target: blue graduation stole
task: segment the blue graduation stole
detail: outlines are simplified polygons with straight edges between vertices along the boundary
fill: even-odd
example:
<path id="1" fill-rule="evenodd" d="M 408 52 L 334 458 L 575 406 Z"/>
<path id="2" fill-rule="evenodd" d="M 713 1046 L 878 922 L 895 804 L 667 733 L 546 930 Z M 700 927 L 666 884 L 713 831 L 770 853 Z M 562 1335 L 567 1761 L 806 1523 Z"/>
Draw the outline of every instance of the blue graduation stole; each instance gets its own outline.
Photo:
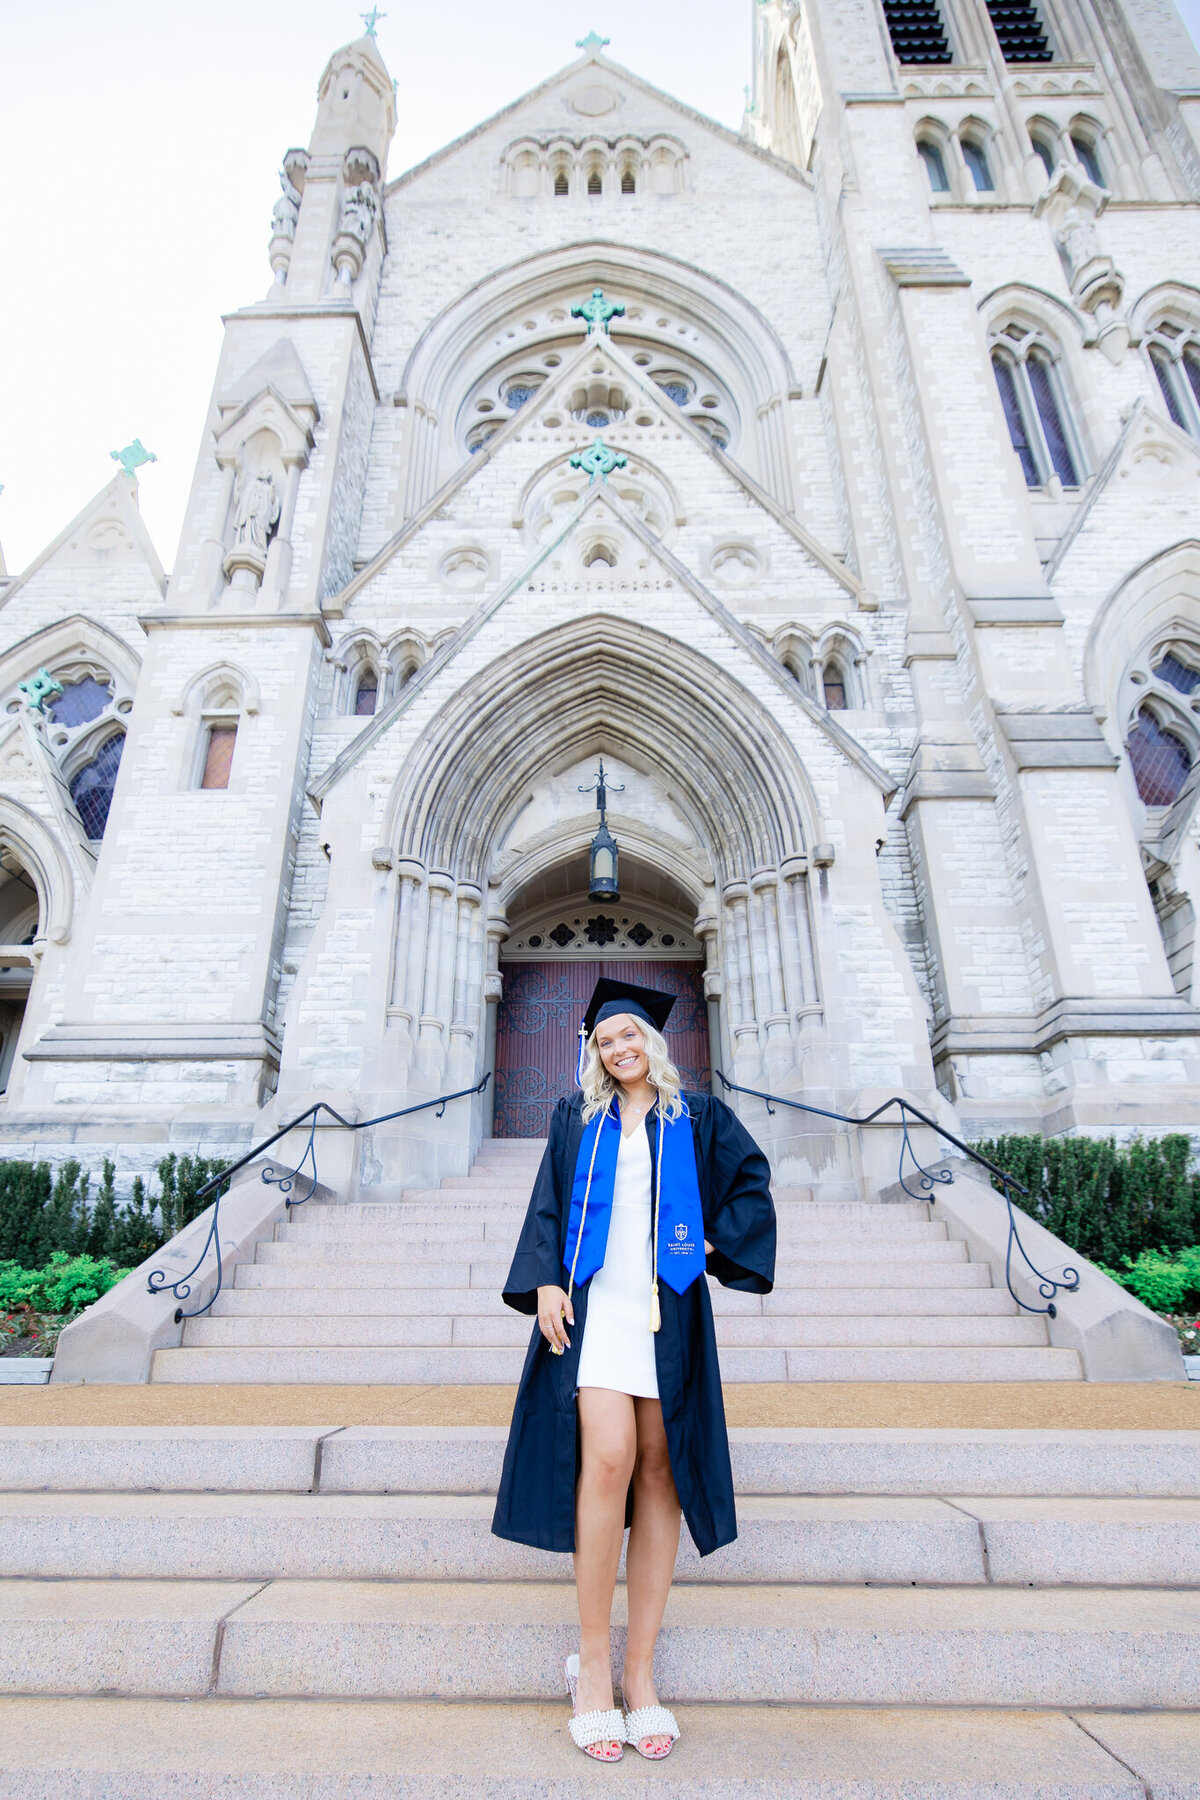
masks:
<path id="1" fill-rule="evenodd" d="M 690 1116 L 686 1110 L 678 1120 L 668 1121 L 658 1112 L 653 1186 L 658 1226 L 654 1252 L 655 1294 L 653 1312 L 657 1319 L 657 1276 L 681 1295 L 704 1269 L 703 1217 Z M 585 1126 L 574 1171 L 564 1264 L 570 1270 L 569 1287 L 586 1282 L 604 1263 L 610 1221 L 621 1132 L 618 1110 L 612 1105 Z"/>

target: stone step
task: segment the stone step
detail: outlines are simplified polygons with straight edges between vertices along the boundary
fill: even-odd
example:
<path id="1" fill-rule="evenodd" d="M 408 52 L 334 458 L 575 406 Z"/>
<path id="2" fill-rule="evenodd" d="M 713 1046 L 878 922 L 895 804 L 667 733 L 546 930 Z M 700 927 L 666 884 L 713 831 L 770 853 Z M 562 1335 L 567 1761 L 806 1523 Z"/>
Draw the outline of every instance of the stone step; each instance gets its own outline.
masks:
<path id="1" fill-rule="evenodd" d="M 392 1288 L 457 1289 L 488 1290 L 498 1297 L 510 1265 L 505 1262 L 476 1262 L 364 1264 L 331 1263 L 298 1265 L 294 1262 L 241 1263 L 234 1272 L 234 1286 L 240 1288 Z M 781 1261 L 776 1268 L 777 1289 L 817 1286 L 832 1289 L 853 1286 L 856 1290 L 887 1289 L 983 1289 L 992 1286 L 989 1267 L 961 1260 L 950 1262 L 915 1262 L 907 1258 L 876 1262 Z"/>
<path id="2" fill-rule="evenodd" d="M 710 1285 L 713 1313 L 718 1317 L 920 1316 L 957 1318 L 1017 1316 L 1018 1308 L 1007 1290 L 979 1287 L 860 1289 L 831 1285 L 819 1288 L 777 1288 L 765 1297 Z M 241 1287 L 223 1287 L 208 1317 L 312 1317 L 501 1316 L 509 1312 L 494 1289 L 294 1286 Z"/>
<path id="3" fill-rule="evenodd" d="M 168 1794 L 218 1795 L 227 1800 L 388 1800 L 471 1800 L 485 1792 L 496 1800 L 577 1800 L 589 1773 L 566 1730 L 566 1698 L 539 1703 L 342 1702 L 197 1699 L 188 1704 L 184 1732 L 177 1700 L 102 1698 L 0 1698 L 0 1726 L 10 1793 L 26 1800 L 161 1800 Z M 1085 1800 L 1186 1800 L 1200 1759 L 1200 1717 L 1191 1713 L 1015 1712 L 963 1708 L 694 1705 L 679 1714 L 683 1736 L 671 1757 L 652 1769 L 627 1750 L 619 1772 L 596 1778 L 618 1782 L 631 1800 L 669 1792 L 689 1800 L 938 1800 Z"/>
<path id="4" fill-rule="evenodd" d="M 308 1315 L 199 1318 L 185 1324 L 184 1347 L 245 1346 L 527 1346 L 534 1325 L 530 1319 L 506 1310 L 502 1315 L 347 1316 L 315 1309 Z M 779 1317 L 724 1316 L 716 1320 L 716 1341 L 720 1347 L 806 1348 L 860 1346 L 920 1347 L 925 1346 L 1046 1345 L 1045 1321 L 1031 1316 L 973 1317 L 895 1317 L 845 1316 Z"/>
<path id="5" fill-rule="evenodd" d="M 468 1238 L 475 1242 L 499 1240 L 512 1244 L 524 1218 L 514 1212 L 496 1216 L 474 1213 L 468 1216 L 416 1218 L 398 1210 L 394 1216 L 379 1220 L 347 1219 L 340 1208 L 330 1208 L 314 1215 L 302 1216 L 276 1226 L 275 1242 L 343 1242 L 358 1248 L 424 1238 L 434 1241 Z M 943 1221 L 912 1219 L 878 1207 L 870 1213 L 842 1222 L 796 1210 L 779 1215 L 779 1238 L 803 1241 L 877 1240 L 882 1241 L 945 1241 L 948 1229 Z"/>
<path id="6" fill-rule="evenodd" d="M 875 1262 L 894 1254 L 908 1264 L 967 1262 L 967 1247 L 963 1242 L 935 1239 L 892 1244 L 879 1240 L 812 1239 L 795 1244 L 784 1244 L 781 1267 L 800 1258 L 812 1265 Z M 323 1243 L 318 1239 L 313 1242 L 261 1242 L 256 1249 L 256 1262 L 260 1265 L 306 1267 L 368 1260 L 355 1244 L 336 1241 Z M 417 1240 L 402 1246 L 391 1240 L 369 1258 L 370 1266 L 380 1270 L 410 1267 L 421 1262 L 438 1263 L 448 1260 L 449 1244 Z M 480 1245 L 475 1256 L 470 1245 L 462 1245 L 463 1258 L 473 1263 L 492 1260 L 498 1255 L 499 1245 Z"/>
<path id="7" fill-rule="evenodd" d="M 519 1221 L 435 1222 L 398 1222 L 384 1230 L 370 1231 L 307 1224 L 277 1225 L 272 1243 L 304 1255 L 390 1261 L 418 1255 L 432 1260 L 457 1255 L 473 1258 L 511 1255 L 519 1234 Z M 808 1225 L 797 1227 L 780 1220 L 778 1240 L 780 1252 L 794 1257 L 812 1253 L 825 1258 L 845 1252 L 877 1258 L 892 1253 L 923 1255 L 928 1245 L 948 1243 L 946 1224 L 899 1221 L 892 1229 L 848 1230 L 835 1234 Z"/>
<path id="8" fill-rule="evenodd" d="M 495 1493 L 508 1429 L 498 1426 L 320 1426 L 0 1426 L 0 1462 L 6 1490 L 224 1492 L 412 1493 Z M 797 1428 L 786 1430 L 733 1427 L 728 1434 L 735 1486 L 742 1495 L 848 1494 L 1183 1498 L 1200 1496 L 1200 1431 L 970 1430 L 943 1428 Z"/>
<path id="9" fill-rule="evenodd" d="M 493 1496 L 84 1493 L 0 1494 L 0 1576 L 4 1578 L 227 1580 L 571 1581 L 572 1559 L 500 1540 L 490 1533 Z M 685 1530 L 673 1579 L 678 1583 L 1019 1585 L 1180 1587 L 1200 1585 L 1200 1499 L 949 1498 L 744 1496 L 738 1501 L 738 1540 L 702 1560 Z"/>
<path id="10" fill-rule="evenodd" d="M 297 1383 L 359 1385 L 512 1385 L 518 1381 L 525 1353 L 524 1348 L 476 1348 L 317 1346 L 310 1344 L 293 1347 L 170 1348 L 154 1352 L 151 1380 L 159 1382 Z M 719 1354 L 722 1377 L 726 1383 L 799 1381 L 942 1382 L 1077 1380 L 1083 1378 L 1078 1356 L 1074 1350 L 1033 1347 L 922 1347 L 900 1348 L 726 1348 Z"/>
<path id="11" fill-rule="evenodd" d="M 213 1688 L 222 1696 L 487 1699 L 557 1699 L 564 1658 L 579 1642 L 575 1595 L 570 1582 L 510 1582 L 279 1580 L 267 1583 L 9 1579 L 0 1584 L 0 1691 L 202 1696 Z M 695 1583 L 673 1589 L 655 1659 L 659 1687 L 675 1703 L 720 1702 L 1031 1707 L 1186 1707 L 1195 1705 L 1194 1642 L 1200 1623 L 1200 1595 L 1194 1591 L 1105 1588 L 935 1587 Z M 614 1608 L 616 1650 L 621 1654 L 624 1588 Z"/>

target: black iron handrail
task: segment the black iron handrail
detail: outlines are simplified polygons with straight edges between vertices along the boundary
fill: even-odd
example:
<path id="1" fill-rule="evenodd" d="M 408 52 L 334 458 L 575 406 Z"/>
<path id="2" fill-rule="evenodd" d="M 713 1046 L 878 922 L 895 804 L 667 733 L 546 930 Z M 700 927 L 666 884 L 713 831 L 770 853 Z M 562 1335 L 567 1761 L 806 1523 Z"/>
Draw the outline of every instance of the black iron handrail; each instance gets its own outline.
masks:
<path id="1" fill-rule="evenodd" d="M 953 1184 L 954 1176 L 950 1169 L 926 1170 L 915 1154 L 909 1132 L 909 1114 L 984 1168 L 999 1183 L 1007 1206 L 1009 1227 L 1005 1263 L 1006 1284 L 1011 1295 L 1021 1309 L 1057 1318 L 1054 1296 L 1059 1292 L 1076 1292 L 1080 1283 L 1079 1270 L 1065 1265 L 1058 1280 L 1037 1269 L 1020 1240 L 1012 1191 L 1028 1196 L 1030 1191 L 999 1167 L 902 1097 L 893 1095 L 860 1119 L 784 1096 L 756 1090 L 732 1082 L 718 1069 L 715 1073 L 725 1089 L 762 1099 L 771 1115 L 778 1104 L 858 1127 L 868 1125 L 893 1106 L 900 1108 L 902 1134 L 898 1171 L 899 1185 L 911 1199 L 928 1199 L 936 1184 Z M 1012 1281 L 1012 1263 L 1014 1247 L 1037 1283 L 1040 1296 L 1048 1303 L 1043 1307 L 1032 1306 L 1018 1295 Z M 906 1155 L 919 1177 L 922 1193 L 914 1193 L 905 1180 Z"/>
<path id="2" fill-rule="evenodd" d="M 296 1167 L 281 1174 L 269 1167 L 262 1171 L 262 1181 L 279 1187 L 288 1209 L 307 1203 L 318 1187 L 315 1140 L 318 1115 L 323 1113 L 348 1130 L 355 1132 L 435 1107 L 441 1118 L 448 1103 L 459 1098 L 482 1095 L 492 1075 L 488 1070 L 477 1085 L 366 1120 L 351 1122 L 323 1101 L 317 1102 L 196 1190 L 197 1200 L 226 1183 L 234 1174 L 303 1123 L 310 1121 L 308 1143 Z M 188 1313 L 178 1306 L 173 1319 L 177 1323 L 209 1311 L 222 1287 L 223 1269 L 219 1237 L 219 1211 L 221 1192 L 217 1192 L 204 1245 L 193 1267 L 175 1282 L 169 1282 L 167 1270 L 154 1269 L 148 1275 L 147 1286 L 150 1293 L 171 1291 L 180 1302 L 191 1296 L 191 1283 L 207 1257 L 210 1247 L 215 1249 L 217 1280 L 213 1293 L 205 1304 Z M 292 1186 L 307 1162 L 311 1169 L 309 1192 L 299 1199 L 291 1198 Z"/>

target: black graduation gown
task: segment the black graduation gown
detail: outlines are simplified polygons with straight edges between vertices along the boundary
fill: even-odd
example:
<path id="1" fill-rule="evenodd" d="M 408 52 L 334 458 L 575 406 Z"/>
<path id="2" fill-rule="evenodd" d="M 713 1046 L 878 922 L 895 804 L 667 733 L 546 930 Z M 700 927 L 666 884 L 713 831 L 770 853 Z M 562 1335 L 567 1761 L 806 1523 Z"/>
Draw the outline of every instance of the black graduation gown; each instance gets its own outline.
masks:
<path id="1" fill-rule="evenodd" d="M 737 1538 L 734 1494 L 712 1312 L 706 1276 L 701 1274 L 681 1296 L 659 1279 L 661 1328 L 654 1338 L 657 1378 L 672 1471 L 684 1516 L 699 1553 L 705 1555 Z M 585 1283 L 572 1293 L 575 1321 L 568 1350 L 555 1357 L 535 1322 L 516 1400 L 491 1531 L 500 1537 L 554 1551 L 574 1551 L 575 1495 L 578 1468 L 576 1374 L 585 1327 L 589 1284 Z M 761 1294 L 772 1291 L 776 1247 L 776 1226 L 767 1159 L 729 1107 L 708 1093 L 685 1095 L 691 1116 L 706 1238 L 712 1245 L 706 1267 L 724 1286 Z M 582 1095 L 559 1100 L 503 1295 L 506 1304 L 536 1319 L 538 1286 L 568 1284 L 563 1261 L 573 1177 L 582 1131 Z M 653 1148 L 656 1120 L 652 1112 L 645 1123 Z"/>

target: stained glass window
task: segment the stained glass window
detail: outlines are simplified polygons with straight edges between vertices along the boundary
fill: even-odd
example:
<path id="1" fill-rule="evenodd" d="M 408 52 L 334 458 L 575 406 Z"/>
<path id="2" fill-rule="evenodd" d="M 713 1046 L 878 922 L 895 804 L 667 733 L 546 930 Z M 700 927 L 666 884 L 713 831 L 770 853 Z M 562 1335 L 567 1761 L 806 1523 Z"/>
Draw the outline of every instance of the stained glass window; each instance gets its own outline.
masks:
<path id="1" fill-rule="evenodd" d="M 1028 487 L 1040 486 L 1039 470 L 1029 442 L 1017 393 L 1013 366 L 1005 356 L 993 355 L 992 363 L 1013 449 L 1018 457 Z"/>
<path id="2" fill-rule="evenodd" d="M 919 140 L 917 145 L 918 151 L 926 170 L 932 192 L 950 192 L 950 184 L 941 150 L 936 144 L 928 140 Z"/>
<path id="3" fill-rule="evenodd" d="M 1128 737 L 1128 751 L 1139 794 L 1147 806 L 1169 805 L 1177 798 L 1190 772 L 1191 759 L 1185 746 L 1177 737 L 1162 726 L 1149 707 L 1143 706 L 1138 712 L 1137 721 Z"/>
<path id="4" fill-rule="evenodd" d="M 840 668 L 834 663 L 825 664 L 822 681 L 825 706 L 829 710 L 845 710 L 847 706 L 844 676 Z"/>
<path id="5" fill-rule="evenodd" d="M 1039 135 L 1031 139 L 1034 151 L 1040 160 L 1048 178 L 1053 175 L 1057 160 L 1055 150 L 1047 139 Z"/>
<path id="6" fill-rule="evenodd" d="M 526 404 L 536 391 L 536 386 L 518 383 L 509 385 L 505 391 L 503 397 L 505 403 L 511 410 L 516 411 Z"/>
<path id="7" fill-rule="evenodd" d="M 70 792 L 89 839 L 95 841 L 103 837 L 124 745 L 124 733 L 118 733 L 105 741 L 91 761 L 84 765 L 70 782 Z"/>
<path id="8" fill-rule="evenodd" d="M 237 726 L 214 725 L 209 729 L 204 766 L 200 783 L 202 789 L 223 790 L 228 788 L 237 731 Z"/>
<path id="9" fill-rule="evenodd" d="M 1049 359 L 1042 351 L 1035 349 L 1030 352 L 1026 362 L 1027 373 L 1051 465 L 1065 487 L 1078 486 L 1078 476 L 1055 394 Z"/>
<path id="10" fill-rule="evenodd" d="M 1196 401 L 1200 406 L 1200 350 L 1189 344 L 1184 350 L 1181 359 L 1181 365 Z"/>
<path id="11" fill-rule="evenodd" d="M 373 715 L 376 710 L 378 694 L 378 677 L 374 670 L 365 670 L 359 678 L 356 690 L 354 711 L 356 715 Z"/>
<path id="12" fill-rule="evenodd" d="M 112 701 L 111 687 L 88 676 L 75 682 L 64 684 L 63 692 L 47 704 L 54 724 L 70 728 L 89 722 L 99 716 Z"/>
<path id="13" fill-rule="evenodd" d="M 1172 365 L 1172 360 L 1167 353 L 1157 346 L 1152 344 L 1149 353 L 1169 415 L 1173 423 L 1182 428 L 1186 428 L 1182 411 L 1175 390 Z"/>
<path id="14" fill-rule="evenodd" d="M 686 385 L 679 382 L 665 381 L 658 383 L 662 392 L 676 404 L 680 406 L 686 405 L 690 397 L 690 392 Z"/>
<path id="15" fill-rule="evenodd" d="M 1186 695 L 1190 695 L 1200 687 L 1200 672 L 1183 663 L 1172 651 L 1168 651 L 1156 666 L 1154 673 L 1160 678 Z"/>
<path id="16" fill-rule="evenodd" d="M 609 413 L 601 411 L 592 411 L 587 414 L 585 422 L 589 427 L 602 428 L 610 423 Z"/>
<path id="17" fill-rule="evenodd" d="M 1078 133 L 1071 133 L 1071 143 L 1077 158 L 1091 181 L 1103 188 L 1107 185 L 1095 145 L 1087 138 Z"/>
<path id="18" fill-rule="evenodd" d="M 969 140 L 962 142 L 962 154 L 977 191 L 993 191 L 994 185 L 985 151 L 982 146 Z"/>

